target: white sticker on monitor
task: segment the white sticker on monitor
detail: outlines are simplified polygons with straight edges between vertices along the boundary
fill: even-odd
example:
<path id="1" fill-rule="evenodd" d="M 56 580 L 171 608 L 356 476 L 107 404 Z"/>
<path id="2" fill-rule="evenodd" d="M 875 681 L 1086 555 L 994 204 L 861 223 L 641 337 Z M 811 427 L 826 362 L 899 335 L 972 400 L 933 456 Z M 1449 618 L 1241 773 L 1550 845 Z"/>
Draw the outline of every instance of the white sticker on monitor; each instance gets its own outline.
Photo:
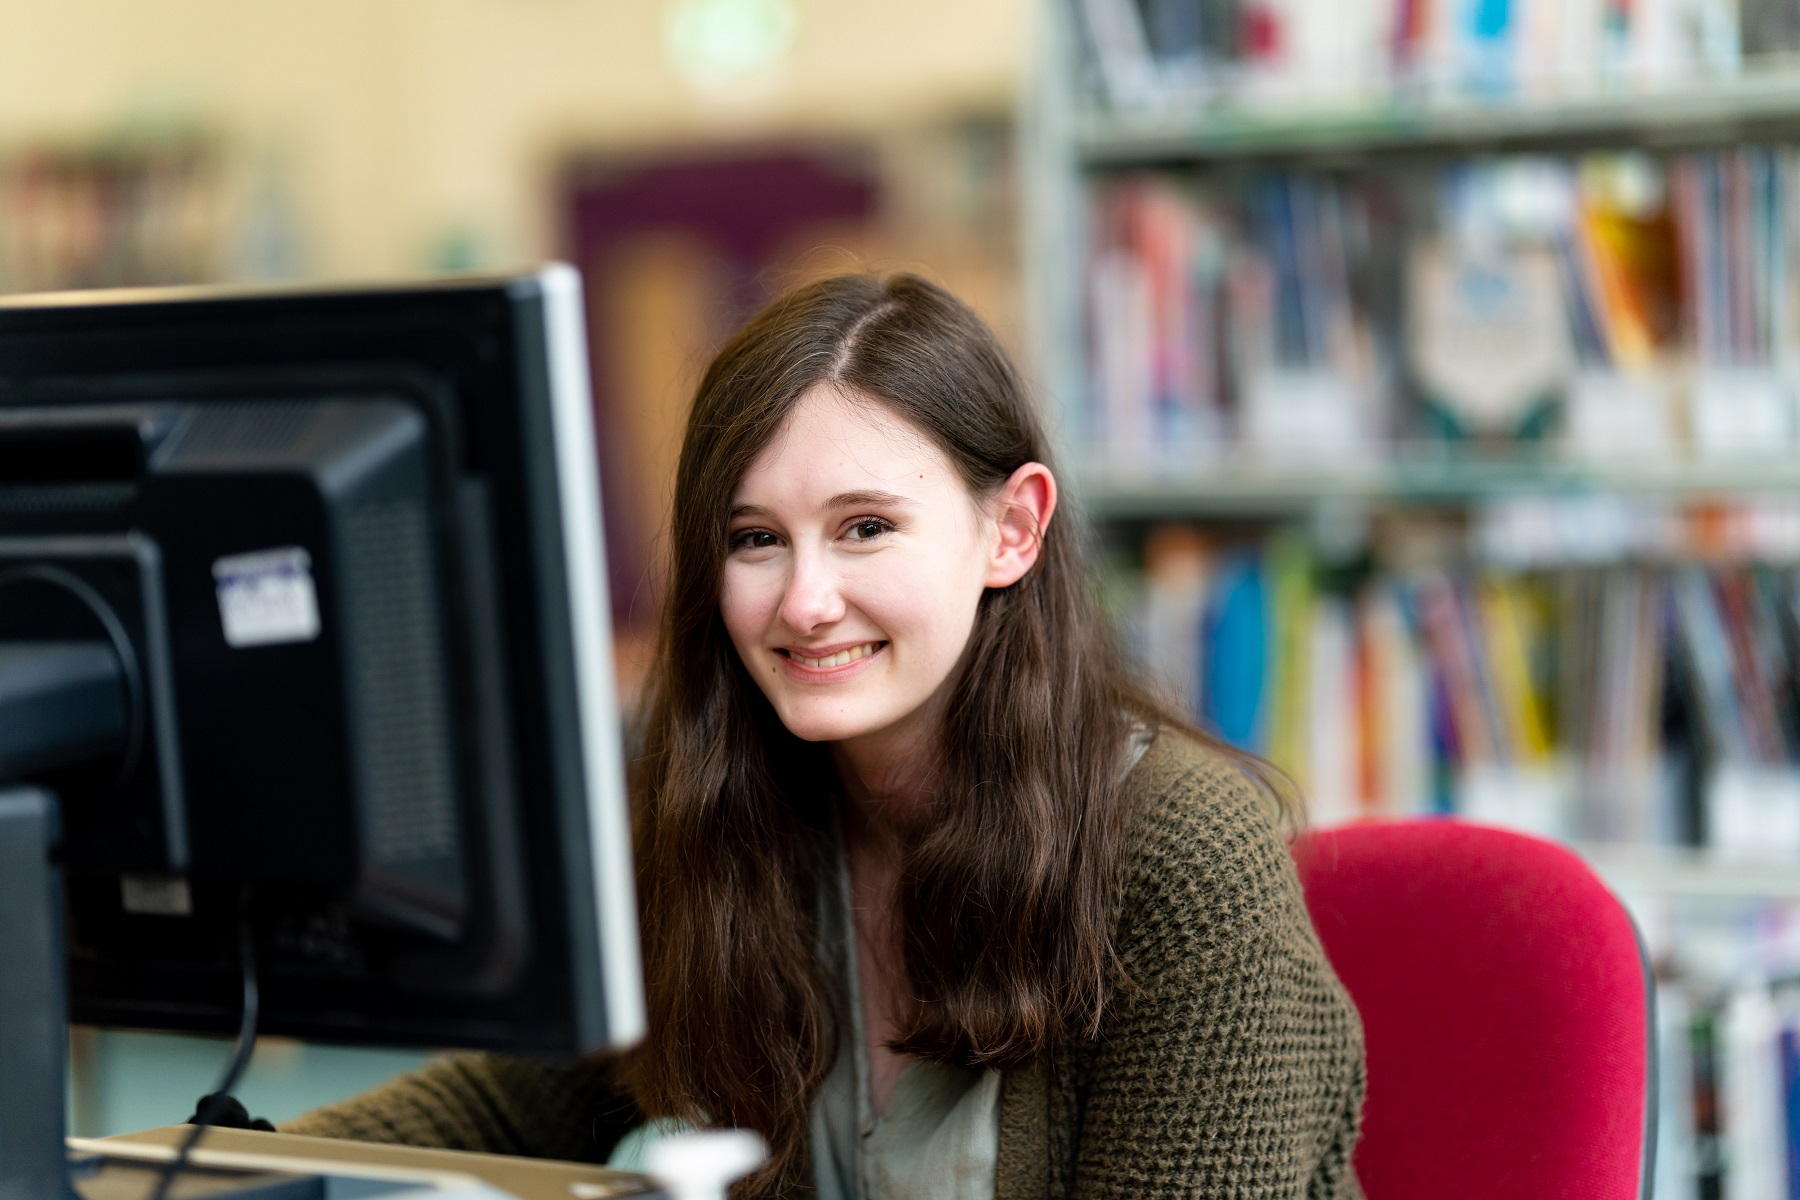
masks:
<path id="1" fill-rule="evenodd" d="M 240 648 L 312 641 L 319 636 L 321 625 L 308 551 L 299 547 L 286 547 L 219 558 L 212 566 L 225 639 L 231 647 Z"/>

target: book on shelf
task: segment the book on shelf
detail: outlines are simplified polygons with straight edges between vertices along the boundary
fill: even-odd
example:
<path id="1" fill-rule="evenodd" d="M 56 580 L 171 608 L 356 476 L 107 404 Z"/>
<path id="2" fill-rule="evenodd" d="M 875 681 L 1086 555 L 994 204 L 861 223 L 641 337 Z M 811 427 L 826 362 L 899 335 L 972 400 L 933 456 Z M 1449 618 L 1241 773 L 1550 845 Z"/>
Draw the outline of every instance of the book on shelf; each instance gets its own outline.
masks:
<path id="1" fill-rule="evenodd" d="M 1376 461 L 1401 442 L 1486 454 L 1508 447 L 1587 461 L 1777 460 L 1800 445 L 1800 156 L 1786 148 L 1750 146 L 1666 155 L 1603 153 L 1568 159 L 1522 156 L 1396 172 L 1260 169 L 1214 177 L 1145 172 L 1104 176 L 1093 182 L 1087 270 L 1088 370 L 1076 412 L 1094 467 L 1110 477 L 1189 477 L 1224 459 L 1335 465 Z"/>
<path id="2" fill-rule="evenodd" d="M 1263 565 L 1258 556 L 1247 553 L 1229 557 L 1220 566 L 1216 587 L 1196 599 L 1202 604 L 1204 671 L 1201 677 L 1204 689 L 1194 709 L 1222 735 L 1245 747 L 1262 747 L 1267 741 L 1266 661 L 1268 636 L 1267 583 Z"/>
<path id="3" fill-rule="evenodd" d="M 1698 1130 L 1692 1029 L 1695 1016 L 1687 988 L 1673 981 L 1659 980 L 1655 986 L 1655 1044 L 1657 1048 L 1655 1083 L 1657 1094 L 1656 1146 L 1652 1200 L 1694 1200 L 1698 1184 L 1697 1151 Z"/>

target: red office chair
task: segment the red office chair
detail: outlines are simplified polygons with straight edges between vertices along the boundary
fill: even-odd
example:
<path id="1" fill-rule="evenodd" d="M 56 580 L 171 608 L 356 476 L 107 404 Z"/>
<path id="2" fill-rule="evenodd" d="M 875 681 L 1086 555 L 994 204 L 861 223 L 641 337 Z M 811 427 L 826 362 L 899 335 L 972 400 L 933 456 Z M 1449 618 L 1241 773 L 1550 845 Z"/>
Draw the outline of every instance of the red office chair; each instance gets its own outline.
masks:
<path id="1" fill-rule="evenodd" d="M 1530 836 L 1446 820 L 1370 824 L 1306 834 L 1294 851 L 1309 910 L 1328 956 L 1360 1011 L 1367 1045 L 1368 1092 L 1354 1166 L 1369 1200 L 1518 1200 L 1523 1197 L 1579 1197 L 1583 1200 L 1635 1200 L 1649 1196 L 1654 1143 L 1653 990 L 1634 925 L 1620 903 L 1573 852 Z"/>

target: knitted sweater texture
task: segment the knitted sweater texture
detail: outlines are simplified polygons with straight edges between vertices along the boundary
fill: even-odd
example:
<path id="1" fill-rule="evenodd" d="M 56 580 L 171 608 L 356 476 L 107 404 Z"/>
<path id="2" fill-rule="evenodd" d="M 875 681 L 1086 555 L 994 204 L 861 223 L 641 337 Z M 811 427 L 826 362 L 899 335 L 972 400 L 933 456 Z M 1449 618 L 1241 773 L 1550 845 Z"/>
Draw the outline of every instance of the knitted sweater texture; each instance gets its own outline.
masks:
<path id="1" fill-rule="evenodd" d="M 1038 1065 L 1009 1072 L 1003 1086 L 995 1200 L 1064 1200 L 1091 1197 L 1361 1198 L 1349 1164 L 1365 1085 L 1361 1025 L 1307 918 L 1295 872 L 1269 804 L 1231 765 L 1185 737 L 1164 732 L 1123 785 L 1129 821 L 1116 941 L 1129 984 L 1115 988 L 1098 1037 L 1068 1041 Z M 641 1117 L 602 1059 L 563 1067 L 486 1055 L 445 1059 L 348 1102 L 311 1113 L 283 1127 L 284 1132 L 598 1162 Z"/>

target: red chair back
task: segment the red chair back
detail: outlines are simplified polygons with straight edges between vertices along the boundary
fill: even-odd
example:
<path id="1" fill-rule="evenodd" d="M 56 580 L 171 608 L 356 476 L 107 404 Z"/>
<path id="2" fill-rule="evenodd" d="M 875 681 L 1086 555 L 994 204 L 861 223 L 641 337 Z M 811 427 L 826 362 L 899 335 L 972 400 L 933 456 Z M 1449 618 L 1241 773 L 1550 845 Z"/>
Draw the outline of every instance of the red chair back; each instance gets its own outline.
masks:
<path id="1" fill-rule="evenodd" d="M 1369 1200 L 1517 1200 L 1521 1197 L 1581 1197 L 1585 1200 L 1633 1200 L 1648 1195 L 1654 1124 L 1651 1004 L 1654 996 L 1633 922 L 1618 901 L 1574 853 L 1534 837 L 1446 820 L 1361 825 L 1307 834 L 1295 843 L 1295 856 L 1309 909 L 1328 956 L 1360 1011 L 1367 1045 L 1368 1092 L 1354 1166 Z"/>

